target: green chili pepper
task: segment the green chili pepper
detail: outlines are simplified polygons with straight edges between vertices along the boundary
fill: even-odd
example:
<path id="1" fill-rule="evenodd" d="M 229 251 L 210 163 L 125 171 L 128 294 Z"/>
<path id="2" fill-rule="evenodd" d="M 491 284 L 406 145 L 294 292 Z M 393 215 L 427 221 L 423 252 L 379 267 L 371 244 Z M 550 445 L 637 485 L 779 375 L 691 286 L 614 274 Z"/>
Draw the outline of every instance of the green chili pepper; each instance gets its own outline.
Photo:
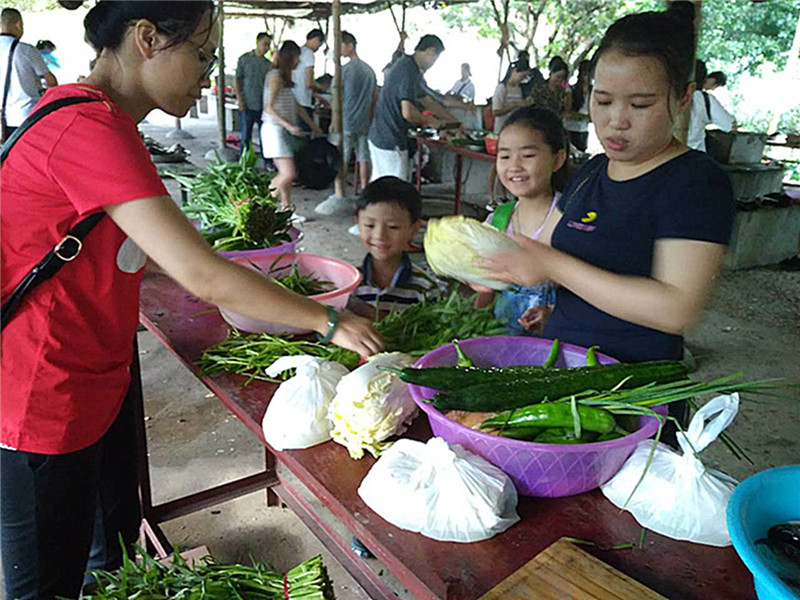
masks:
<path id="1" fill-rule="evenodd" d="M 565 444 L 577 444 L 590 443 L 598 439 L 598 433 L 589 431 L 583 431 L 580 436 L 575 437 L 575 431 L 571 428 L 547 428 L 535 437 L 533 441 L 540 443 Z"/>
<path id="2" fill-rule="evenodd" d="M 587 349 L 586 356 L 586 366 L 592 367 L 594 366 L 598 366 L 598 360 L 596 355 L 596 351 L 600 347 L 595 345 Z"/>
<path id="3" fill-rule="evenodd" d="M 552 343 L 548 357 L 542 366 L 545 368 L 552 368 L 555 364 L 557 360 L 559 352 L 559 346 L 560 344 L 558 339 L 554 339 Z"/>
<path id="4" fill-rule="evenodd" d="M 503 412 L 482 422 L 480 427 L 493 429 L 523 427 L 551 427 L 572 428 L 574 424 L 573 406 L 569 403 L 543 403 Z M 613 415 L 605 409 L 578 405 L 577 410 L 580 419 L 581 429 L 601 433 L 613 431 L 616 425 Z"/>
<path id="5" fill-rule="evenodd" d="M 471 367 L 475 366 L 473 361 L 465 354 L 459 344 L 458 340 L 454 340 L 453 344 L 456 350 L 458 358 L 457 361 L 456 366 L 461 367 Z"/>

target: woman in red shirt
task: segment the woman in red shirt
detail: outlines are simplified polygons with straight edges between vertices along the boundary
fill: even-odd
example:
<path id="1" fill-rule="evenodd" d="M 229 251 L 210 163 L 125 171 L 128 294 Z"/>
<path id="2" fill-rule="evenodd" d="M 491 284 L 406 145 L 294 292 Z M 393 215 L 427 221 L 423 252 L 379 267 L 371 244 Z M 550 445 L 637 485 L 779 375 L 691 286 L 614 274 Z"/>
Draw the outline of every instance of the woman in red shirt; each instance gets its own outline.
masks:
<path id="1" fill-rule="evenodd" d="M 3 300 L 57 241 L 89 214 L 106 213 L 85 240 L 81 255 L 27 295 L 2 333 L 2 392 L 0 399 L 0 500 L 3 565 L 7 596 L 17 599 L 78 597 L 86 568 L 115 569 L 120 563 L 119 533 L 129 546 L 136 538 L 139 520 L 133 423 L 126 395 L 138 316 L 139 287 L 146 256 L 198 298 L 254 318 L 312 329 L 365 356 L 380 350 L 383 341 L 367 321 L 346 314 L 337 320 L 322 305 L 279 288 L 256 273 L 217 257 L 170 199 L 137 133 L 137 125 L 153 108 L 183 117 L 209 84 L 219 34 L 212 1 L 163 2 L 102 0 L 86 15 L 86 38 L 100 54 L 93 72 L 82 83 L 54 88 L 39 102 L 42 106 L 61 98 L 83 96 L 96 101 L 58 109 L 24 133 L 2 164 L 2 195 L 0 213 Z"/>

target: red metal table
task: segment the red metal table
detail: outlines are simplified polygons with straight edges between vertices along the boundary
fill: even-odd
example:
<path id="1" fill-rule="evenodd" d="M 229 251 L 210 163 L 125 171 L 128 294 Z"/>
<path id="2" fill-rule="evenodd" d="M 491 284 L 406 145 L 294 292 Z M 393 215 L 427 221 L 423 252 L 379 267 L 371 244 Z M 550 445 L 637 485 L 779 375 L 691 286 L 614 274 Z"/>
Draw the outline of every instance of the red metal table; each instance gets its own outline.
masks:
<path id="1" fill-rule="evenodd" d="M 426 145 L 432 148 L 440 148 L 447 152 L 455 153 L 455 162 L 456 168 L 454 202 L 455 200 L 454 214 L 460 214 L 461 211 L 463 158 L 465 157 L 492 163 L 495 161 L 495 156 L 484 152 L 478 152 L 443 141 L 423 136 L 415 136 L 417 143 L 417 153 L 416 160 L 417 164 L 416 181 L 417 189 L 421 191 L 421 146 Z"/>
<path id="2" fill-rule="evenodd" d="M 155 530 L 158 523 L 232 497 L 269 486 L 269 503 L 280 500 L 291 507 L 343 564 L 373 599 L 395 598 L 378 576 L 335 535 L 296 486 L 297 480 L 376 555 L 391 572 L 419 599 L 476 600 L 563 535 L 588 540 L 606 547 L 639 540 L 641 528 L 628 513 L 622 513 L 597 491 L 560 499 L 520 497 L 518 511 L 522 521 L 491 540 L 470 544 L 442 543 L 393 527 L 369 509 L 357 495 L 357 488 L 375 461 L 370 457 L 354 462 L 343 446 L 330 442 L 305 450 L 279 452 L 273 455 L 265 444 L 267 460 L 265 472 L 190 497 L 154 507 L 150 501 L 150 479 L 143 482 L 144 515 Z M 607 551 L 589 547 L 588 552 L 667 597 L 682 600 L 748 600 L 755 597 L 751 577 L 732 548 L 719 548 L 679 542 L 648 531 L 642 549 Z M 224 338 L 228 328 L 217 313 L 162 275 L 148 275 L 142 284 L 141 321 L 197 375 L 194 363 L 204 349 Z M 242 376 L 217 375 L 200 379 L 264 444 L 261 421 L 275 386 L 260 382 L 241 388 Z M 428 439 L 432 433 L 424 416 L 416 419 L 407 436 L 422 440 Z"/>

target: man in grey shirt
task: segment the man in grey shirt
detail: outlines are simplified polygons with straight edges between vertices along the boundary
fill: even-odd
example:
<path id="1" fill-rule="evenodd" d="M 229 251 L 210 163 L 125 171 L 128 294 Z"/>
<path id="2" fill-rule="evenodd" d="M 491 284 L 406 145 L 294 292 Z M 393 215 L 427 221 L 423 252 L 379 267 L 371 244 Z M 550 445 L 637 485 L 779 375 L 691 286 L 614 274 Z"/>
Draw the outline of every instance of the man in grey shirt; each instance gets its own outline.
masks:
<path id="1" fill-rule="evenodd" d="M 344 183 L 347 177 L 347 168 L 352 153 L 355 153 L 356 166 L 362 190 L 369 183 L 370 158 L 367 137 L 377 98 L 377 85 L 375 73 L 372 68 L 358 57 L 356 50 L 357 40 L 350 32 L 342 31 L 341 55 L 350 60 L 342 69 L 343 101 L 342 99 L 344 166 L 343 171 L 335 178 L 335 193 L 315 208 L 315 212 L 326 215 L 344 212 L 352 214 L 354 205 L 345 197 Z"/>
<path id="2" fill-rule="evenodd" d="M 368 139 L 372 169 L 371 181 L 390 174 L 410 182 L 410 177 L 407 133 L 408 127 L 421 126 L 440 128 L 450 125 L 458 126 L 458 120 L 425 91 L 423 73 L 432 67 L 444 49 L 441 39 L 434 35 L 423 35 L 412 55 L 406 55 L 398 59 L 387 73 L 383 88 L 380 94 Z M 425 116 L 421 110 L 430 111 L 435 117 Z"/>
<path id="3" fill-rule="evenodd" d="M 261 119 L 265 77 L 270 68 L 270 64 L 266 56 L 272 41 L 270 34 L 263 32 L 256 36 L 256 48 L 240 56 L 237 63 L 235 78 L 235 89 L 239 107 L 241 127 L 241 151 L 244 152 L 251 142 L 253 125 L 261 126 Z"/>
<path id="4" fill-rule="evenodd" d="M 9 136 L 25 120 L 41 97 L 42 79 L 48 88 L 58 85 L 56 78 L 48 69 L 39 51 L 34 47 L 18 40 L 24 35 L 24 27 L 21 13 L 13 8 L 4 8 L 0 14 L 0 80 L 2 87 L 2 95 L 1 102 L 5 98 L 3 118 L 7 126 L 6 132 Z M 9 58 L 11 58 L 11 71 L 8 75 Z M 13 56 L 9 56 L 13 48 Z M 5 88 L 8 80 L 8 89 Z"/>

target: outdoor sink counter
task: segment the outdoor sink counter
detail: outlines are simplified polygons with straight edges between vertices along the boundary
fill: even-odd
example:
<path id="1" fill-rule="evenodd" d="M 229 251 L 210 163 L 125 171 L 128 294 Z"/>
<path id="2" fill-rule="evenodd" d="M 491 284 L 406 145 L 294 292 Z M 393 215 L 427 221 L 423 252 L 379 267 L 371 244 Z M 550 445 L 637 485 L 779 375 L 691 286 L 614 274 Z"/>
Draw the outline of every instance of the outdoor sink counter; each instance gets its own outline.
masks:
<path id="1" fill-rule="evenodd" d="M 519 497 L 520 522 L 493 539 L 471 544 L 442 543 L 393 527 L 370 510 L 359 497 L 356 490 L 375 461 L 369 456 L 354 462 L 344 447 L 328 441 L 311 449 L 272 453 L 265 443 L 268 471 L 246 478 L 237 491 L 237 482 L 206 491 L 189 500 L 178 499 L 160 507 L 152 507 L 149 480 L 143 483 L 145 514 L 149 527 L 157 529 L 157 523 L 269 485 L 271 504 L 281 501 L 289 505 L 344 565 L 372 598 L 387 599 L 395 597 L 365 561 L 355 556 L 333 534 L 306 495 L 311 494 L 365 544 L 416 597 L 426 599 L 477 600 L 560 538 L 566 536 L 595 542 L 602 547 L 639 541 L 642 529 L 628 513 L 622 513 L 597 490 L 566 498 Z M 733 549 L 679 542 L 648 531 L 642 548 L 614 551 L 586 548 L 590 554 L 668 598 L 687 600 L 714 598 L 740 600 L 755 598 L 751 576 Z M 143 282 L 140 311 L 142 322 L 197 375 L 194 363 L 204 349 L 224 339 L 228 329 L 219 314 L 162 275 L 148 275 Z M 261 421 L 276 385 L 258 382 L 242 388 L 240 376 L 216 375 L 201 380 L 264 444 Z M 424 415 L 416 419 L 406 436 L 423 441 L 433 435 Z"/>

